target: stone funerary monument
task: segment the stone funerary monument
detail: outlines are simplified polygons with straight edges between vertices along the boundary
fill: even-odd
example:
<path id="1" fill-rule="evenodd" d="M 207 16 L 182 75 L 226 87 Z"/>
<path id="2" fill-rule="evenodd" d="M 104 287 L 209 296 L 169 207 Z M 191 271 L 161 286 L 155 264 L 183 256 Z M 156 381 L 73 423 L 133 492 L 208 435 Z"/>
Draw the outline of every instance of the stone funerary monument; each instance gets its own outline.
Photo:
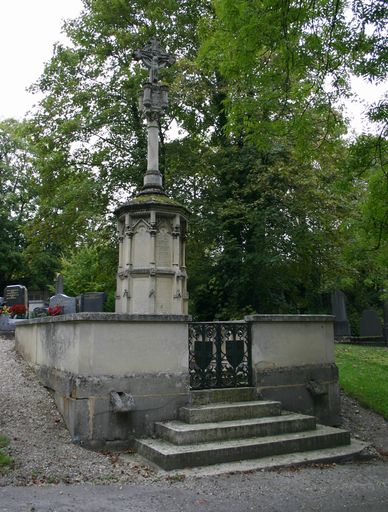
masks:
<path id="1" fill-rule="evenodd" d="M 56 403 L 74 440 L 94 448 L 134 445 L 139 452 L 166 469 L 315 450 L 343 445 L 343 452 L 349 454 L 349 433 L 330 427 L 340 422 L 338 374 L 334 358 L 333 317 L 325 315 L 253 315 L 237 322 L 191 322 L 187 314 L 188 302 L 185 251 L 188 210 L 165 194 L 159 168 L 158 121 L 167 106 L 167 88 L 158 82 L 159 70 L 173 63 L 175 58 L 163 50 L 154 38 L 144 48 L 133 53 L 150 71 L 140 96 L 140 109 L 147 121 L 148 141 L 147 167 L 142 190 L 131 200 L 117 209 L 119 252 L 115 313 L 86 312 L 20 321 L 16 329 L 16 348 L 34 368 L 45 386 L 53 390 Z M 281 415 L 280 400 L 289 412 Z M 152 438 L 156 434 L 164 438 L 162 442 Z M 316 425 L 316 417 L 326 426 Z M 319 452 L 320 460 L 327 456 Z"/>
<path id="2" fill-rule="evenodd" d="M 139 98 L 140 109 L 147 121 L 148 140 L 147 171 L 144 177 L 144 187 L 135 199 L 117 209 L 119 244 L 119 264 L 117 282 L 116 313 L 151 314 L 167 314 L 186 315 L 188 311 L 187 279 L 185 263 L 185 246 L 188 211 L 182 206 L 167 197 L 163 189 L 162 178 L 159 168 L 158 120 L 168 105 L 167 88 L 158 83 L 158 69 L 174 63 L 174 57 L 162 50 L 157 40 L 153 38 L 143 50 L 137 50 L 133 55 L 149 69 L 149 80 L 143 84 L 143 89 Z"/>

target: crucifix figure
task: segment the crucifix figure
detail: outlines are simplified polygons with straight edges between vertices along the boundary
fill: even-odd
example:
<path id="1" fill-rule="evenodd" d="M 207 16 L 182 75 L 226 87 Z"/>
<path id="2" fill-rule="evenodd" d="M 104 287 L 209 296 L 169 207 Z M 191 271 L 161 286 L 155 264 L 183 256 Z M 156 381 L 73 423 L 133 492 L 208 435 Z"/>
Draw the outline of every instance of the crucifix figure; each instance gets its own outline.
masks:
<path id="1" fill-rule="evenodd" d="M 160 69 L 169 66 L 175 62 L 175 57 L 162 49 L 157 39 L 153 37 L 144 48 L 136 50 L 133 55 L 136 60 L 141 60 L 144 65 L 149 71 L 149 81 L 143 84 L 143 89 L 139 98 L 140 102 L 140 109 L 147 121 L 148 142 L 147 157 L 147 171 L 144 177 L 144 185 L 141 194 L 152 193 L 159 193 L 164 194 L 162 183 L 162 176 L 159 170 L 159 120 L 168 103 L 167 92 L 167 87 L 158 84 L 158 73 Z"/>
<path id="2" fill-rule="evenodd" d="M 145 67 L 149 69 L 149 80 L 152 84 L 157 83 L 158 79 L 158 73 L 160 68 L 166 67 L 171 65 L 175 63 L 175 57 L 171 54 L 169 54 L 161 48 L 159 41 L 155 38 L 152 38 L 149 42 L 143 49 L 139 49 L 135 51 L 133 55 L 136 60 L 141 60 Z"/>

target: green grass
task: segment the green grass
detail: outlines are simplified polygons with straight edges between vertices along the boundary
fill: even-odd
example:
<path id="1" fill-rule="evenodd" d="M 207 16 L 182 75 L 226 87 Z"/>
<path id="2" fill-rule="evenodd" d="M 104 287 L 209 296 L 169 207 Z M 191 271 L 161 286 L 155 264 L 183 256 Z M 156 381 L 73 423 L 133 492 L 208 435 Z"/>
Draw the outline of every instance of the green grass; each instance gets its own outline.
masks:
<path id="1" fill-rule="evenodd" d="M 363 405 L 381 414 L 388 420 L 388 348 L 355 346 L 347 345 L 336 345 L 336 360 L 339 370 L 339 379 L 341 388 L 348 394 L 355 398 Z"/>
<path id="2" fill-rule="evenodd" d="M 6 470 L 12 463 L 13 462 L 12 458 L 8 455 L 4 453 L 4 448 L 6 448 L 7 447 L 9 443 L 9 439 L 4 436 L 0 436 L 0 474 Z"/>

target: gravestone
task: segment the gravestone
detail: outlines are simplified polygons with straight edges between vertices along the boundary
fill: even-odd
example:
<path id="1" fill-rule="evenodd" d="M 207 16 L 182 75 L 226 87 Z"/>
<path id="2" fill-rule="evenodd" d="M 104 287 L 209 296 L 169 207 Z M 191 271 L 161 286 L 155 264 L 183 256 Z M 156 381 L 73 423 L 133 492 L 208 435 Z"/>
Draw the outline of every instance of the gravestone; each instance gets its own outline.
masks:
<path id="1" fill-rule="evenodd" d="M 49 307 L 52 308 L 57 306 L 61 306 L 62 308 L 62 314 L 71 314 L 76 313 L 76 298 L 74 297 L 70 297 L 64 294 L 56 294 L 50 298 Z"/>
<path id="2" fill-rule="evenodd" d="M 64 290 L 64 278 L 62 274 L 58 274 L 56 278 L 55 284 L 56 288 L 56 294 L 63 294 Z"/>
<path id="3" fill-rule="evenodd" d="M 351 334 L 350 325 L 347 317 L 346 302 L 346 297 L 344 293 L 340 290 L 334 290 L 331 294 L 332 313 L 335 317 L 334 324 L 334 337 L 348 336 L 352 335 Z"/>
<path id="4" fill-rule="evenodd" d="M 33 316 L 37 318 L 42 317 L 46 317 L 48 314 L 48 308 L 46 307 L 38 307 L 40 306 L 33 308 Z"/>
<path id="5" fill-rule="evenodd" d="M 388 299 L 387 299 L 385 300 L 384 301 L 383 309 L 384 311 L 384 323 L 383 332 L 385 344 L 388 346 Z"/>
<path id="6" fill-rule="evenodd" d="M 106 299 L 106 294 L 103 292 L 89 292 L 81 294 L 78 298 L 77 296 L 78 302 L 78 312 L 103 312 Z"/>
<path id="7" fill-rule="evenodd" d="M 22 285 L 10 285 L 5 288 L 4 293 L 4 300 L 8 307 L 10 307 L 17 304 L 21 304 L 25 305 L 28 311 L 28 292 L 26 287 Z"/>
<path id="8" fill-rule="evenodd" d="M 361 317 L 360 322 L 360 337 L 382 337 L 383 333 L 382 326 L 381 322 L 375 310 L 364 310 Z"/>

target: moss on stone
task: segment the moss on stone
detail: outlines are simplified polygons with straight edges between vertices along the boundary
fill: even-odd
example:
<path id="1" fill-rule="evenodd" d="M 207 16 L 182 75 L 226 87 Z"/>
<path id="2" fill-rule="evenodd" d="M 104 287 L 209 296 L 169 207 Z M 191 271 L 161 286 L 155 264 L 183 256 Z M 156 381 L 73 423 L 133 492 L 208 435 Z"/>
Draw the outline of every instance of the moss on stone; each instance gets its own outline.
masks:
<path id="1" fill-rule="evenodd" d="M 179 202 L 164 195 L 158 194 L 143 194 L 137 196 L 129 201 L 130 204 L 140 204 L 150 202 L 163 204 L 167 204 L 175 206 L 183 207 L 183 205 L 179 203 Z"/>

